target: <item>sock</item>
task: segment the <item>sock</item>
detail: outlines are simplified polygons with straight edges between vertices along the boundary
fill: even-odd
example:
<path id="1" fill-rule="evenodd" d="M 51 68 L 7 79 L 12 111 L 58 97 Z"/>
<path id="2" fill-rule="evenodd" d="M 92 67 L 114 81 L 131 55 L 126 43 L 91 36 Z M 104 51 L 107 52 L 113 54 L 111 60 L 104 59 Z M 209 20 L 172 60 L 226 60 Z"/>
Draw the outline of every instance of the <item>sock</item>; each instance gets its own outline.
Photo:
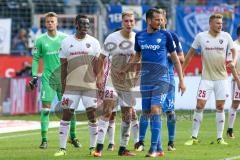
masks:
<path id="1" fill-rule="evenodd" d="M 60 128 L 59 132 L 60 140 L 60 148 L 62 148 L 66 149 L 66 146 L 68 135 L 69 130 L 70 126 L 70 121 L 66 121 L 62 120 L 60 122 Z"/>
<path id="2" fill-rule="evenodd" d="M 71 139 L 75 139 L 76 137 L 76 116 L 75 111 L 71 120 L 70 127 L 70 137 Z"/>
<path id="3" fill-rule="evenodd" d="M 98 134 L 98 128 L 97 123 L 94 123 L 88 122 L 89 131 L 90 135 L 90 148 L 94 147 L 95 148 L 96 147 L 96 143 Z"/>
<path id="4" fill-rule="evenodd" d="M 40 119 L 41 121 L 41 131 L 42 141 L 47 142 L 47 136 L 49 121 L 49 113 L 50 109 L 48 108 L 42 108 Z"/>
<path id="5" fill-rule="evenodd" d="M 138 120 L 132 120 L 131 123 L 131 130 L 133 134 L 134 144 L 136 144 L 139 140 L 139 125 Z"/>
<path id="6" fill-rule="evenodd" d="M 228 128 L 233 128 L 234 123 L 236 118 L 236 114 L 237 110 L 231 107 L 228 112 Z"/>
<path id="7" fill-rule="evenodd" d="M 148 126 L 149 116 L 147 115 L 141 115 L 140 117 L 139 126 L 140 124 L 139 129 L 139 141 L 145 142 L 144 141 L 145 137 Z"/>
<path id="8" fill-rule="evenodd" d="M 107 131 L 109 139 L 109 144 L 116 144 L 114 143 L 115 131 L 115 127 L 116 129 L 115 124 L 115 120 L 110 120 L 109 123 L 108 130 Z"/>
<path id="9" fill-rule="evenodd" d="M 174 141 L 175 137 L 176 125 L 176 119 L 175 112 L 170 112 L 172 113 L 167 113 L 167 123 L 168 133 L 169 141 Z"/>
<path id="10" fill-rule="evenodd" d="M 125 147 L 128 143 L 130 138 L 130 123 L 128 123 L 124 121 L 122 121 L 121 124 L 121 130 L 120 134 L 121 132 L 120 141 L 120 145 L 121 147 Z"/>
<path id="11" fill-rule="evenodd" d="M 218 140 L 220 137 L 221 139 L 223 134 L 224 128 L 225 116 L 224 109 L 223 111 L 217 110 L 216 113 L 216 118 L 217 132 L 217 136 Z"/>
<path id="12" fill-rule="evenodd" d="M 192 133 L 192 137 L 193 137 L 197 138 L 199 130 L 203 117 L 203 110 L 196 110 L 194 111 L 193 120 Z"/>
<path id="13" fill-rule="evenodd" d="M 155 115 L 151 115 L 150 123 L 151 129 L 151 144 L 150 151 L 154 152 L 157 151 L 157 144 L 160 139 L 161 139 L 160 134 L 161 136 L 161 116 L 158 114 L 153 114 Z"/>
<path id="14" fill-rule="evenodd" d="M 107 130 L 109 123 L 109 121 L 105 121 L 101 119 L 100 119 L 98 123 L 98 132 L 97 143 L 100 144 L 104 144 L 104 142 Z"/>
<path id="15" fill-rule="evenodd" d="M 157 152 L 162 152 L 163 150 L 162 143 L 161 139 L 158 140 L 157 147 Z M 161 137 L 160 135 L 159 139 L 160 138 Z"/>

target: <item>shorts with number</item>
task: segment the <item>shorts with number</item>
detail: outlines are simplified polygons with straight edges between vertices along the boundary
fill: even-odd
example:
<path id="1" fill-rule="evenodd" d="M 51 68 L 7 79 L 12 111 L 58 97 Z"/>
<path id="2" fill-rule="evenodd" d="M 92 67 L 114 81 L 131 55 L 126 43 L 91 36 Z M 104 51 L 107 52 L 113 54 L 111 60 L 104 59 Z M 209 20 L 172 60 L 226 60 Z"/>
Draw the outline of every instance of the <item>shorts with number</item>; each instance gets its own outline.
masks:
<path id="1" fill-rule="evenodd" d="M 140 86 L 140 90 L 142 95 L 142 111 L 150 111 L 152 106 L 154 105 L 157 106 L 163 107 L 163 105 L 166 99 L 167 94 L 162 92 L 160 86 L 156 85 L 157 86 Z"/>
<path id="2" fill-rule="evenodd" d="M 236 81 L 233 80 L 231 86 L 232 84 L 232 100 L 240 101 L 240 90 L 238 88 Z"/>
<path id="3" fill-rule="evenodd" d="M 216 81 L 208 80 L 201 80 L 199 86 L 197 94 L 197 99 L 207 100 L 214 91 L 216 101 L 217 100 L 226 100 L 229 95 L 228 88 L 228 81 L 227 79 L 225 80 L 214 80 Z"/>
<path id="4" fill-rule="evenodd" d="M 82 99 L 83 106 L 86 108 L 92 107 L 95 108 L 97 107 L 97 94 L 95 90 L 91 90 L 93 91 L 69 91 L 64 93 L 62 99 L 62 107 L 65 108 L 73 109 L 77 109 L 79 105 L 80 99 Z"/>
<path id="5" fill-rule="evenodd" d="M 50 84 L 47 82 L 42 82 L 41 95 L 41 101 L 46 102 L 47 102 L 51 103 L 53 100 L 56 94 L 57 94 L 59 102 L 62 98 L 61 91 L 61 85 L 59 84 Z"/>
<path id="6" fill-rule="evenodd" d="M 117 101 L 118 99 L 118 104 L 121 106 L 127 107 L 131 107 L 135 105 L 136 103 L 135 97 L 134 97 L 132 92 L 130 91 L 126 91 L 122 90 L 116 91 L 117 90 L 113 87 L 109 86 L 105 86 L 104 95 L 103 99 L 104 98 L 106 100 L 113 100 Z"/>

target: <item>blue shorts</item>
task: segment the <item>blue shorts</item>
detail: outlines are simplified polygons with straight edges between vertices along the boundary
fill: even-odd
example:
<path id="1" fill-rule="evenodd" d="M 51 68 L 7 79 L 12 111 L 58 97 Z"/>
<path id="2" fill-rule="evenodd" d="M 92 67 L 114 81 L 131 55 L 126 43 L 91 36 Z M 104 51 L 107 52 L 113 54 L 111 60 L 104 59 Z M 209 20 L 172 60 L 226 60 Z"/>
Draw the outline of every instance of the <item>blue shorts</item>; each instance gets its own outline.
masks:
<path id="1" fill-rule="evenodd" d="M 140 87 L 142 98 L 142 111 L 151 111 L 151 106 L 156 105 L 162 107 L 163 107 L 163 105 L 167 96 L 168 88 L 169 88 L 169 84 L 168 82 L 164 82 L 160 84 L 162 85 L 141 85 Z"/>
<path id="2" fill-rule="evenodd" d="M 163 109 L 162 107 L 163 112 L 174 111 L 175 107 L 175 82 L 174 77 L 171 77 L 170 80 L 170 84 L 171 82 L 169 89 L 169 90 L 166 97 L 165 101 L 163 105 Z"/>

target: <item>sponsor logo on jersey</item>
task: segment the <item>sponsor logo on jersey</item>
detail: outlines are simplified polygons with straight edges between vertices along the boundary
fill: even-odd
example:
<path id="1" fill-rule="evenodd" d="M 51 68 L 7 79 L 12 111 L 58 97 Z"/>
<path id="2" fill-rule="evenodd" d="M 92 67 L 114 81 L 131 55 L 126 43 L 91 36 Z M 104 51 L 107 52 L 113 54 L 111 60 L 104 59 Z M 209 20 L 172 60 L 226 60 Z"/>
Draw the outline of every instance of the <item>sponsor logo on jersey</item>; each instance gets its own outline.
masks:
<path id="1" fill-rule="evenodd" d="M 151 45 L 143 44 L 145 45 L 141 45 L 141 49 L 143 50 L 146 49 L 151 50 L 155 50 L 160 49 L 160 45 Z"/>

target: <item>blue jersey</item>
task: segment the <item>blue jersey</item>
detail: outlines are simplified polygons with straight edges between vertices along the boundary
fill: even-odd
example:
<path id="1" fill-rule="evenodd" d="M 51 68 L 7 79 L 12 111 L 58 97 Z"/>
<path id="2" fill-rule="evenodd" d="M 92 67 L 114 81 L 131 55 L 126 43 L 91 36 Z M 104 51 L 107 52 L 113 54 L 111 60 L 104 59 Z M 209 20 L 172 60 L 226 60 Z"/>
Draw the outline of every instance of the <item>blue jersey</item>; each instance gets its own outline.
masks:
<path id="1" fill-rule="evenodd" d="M 171 35 L 176 46 L 176 48 L 175 48 L 177 53 L 182 52 L 182 47 L 177 35 L 175 33 L 171 32 L 169 32 Z M 170 80 L 173 79 L 174 79 L 174 64 L 172 62 L 170 57 L 168 57 L 168 66 L 169 72 Z"/>
<path id="2" fill-rule="evenodd" d="M 153 82 L 157 82 L 160 80 L 164 80 L 169 79 L 167 61 L 167 54 L 172 52 L 176 50 L 175 49 L 172 37 L 169 32 L 162 30 L 157 31 L 153 33 L 147 33 L 147 30 L 143 30 L 145 31 L 138 32 L 135 37 L 135 51 L 141 53 L 141 81 L 141 85 L 148 84 Z"/>

